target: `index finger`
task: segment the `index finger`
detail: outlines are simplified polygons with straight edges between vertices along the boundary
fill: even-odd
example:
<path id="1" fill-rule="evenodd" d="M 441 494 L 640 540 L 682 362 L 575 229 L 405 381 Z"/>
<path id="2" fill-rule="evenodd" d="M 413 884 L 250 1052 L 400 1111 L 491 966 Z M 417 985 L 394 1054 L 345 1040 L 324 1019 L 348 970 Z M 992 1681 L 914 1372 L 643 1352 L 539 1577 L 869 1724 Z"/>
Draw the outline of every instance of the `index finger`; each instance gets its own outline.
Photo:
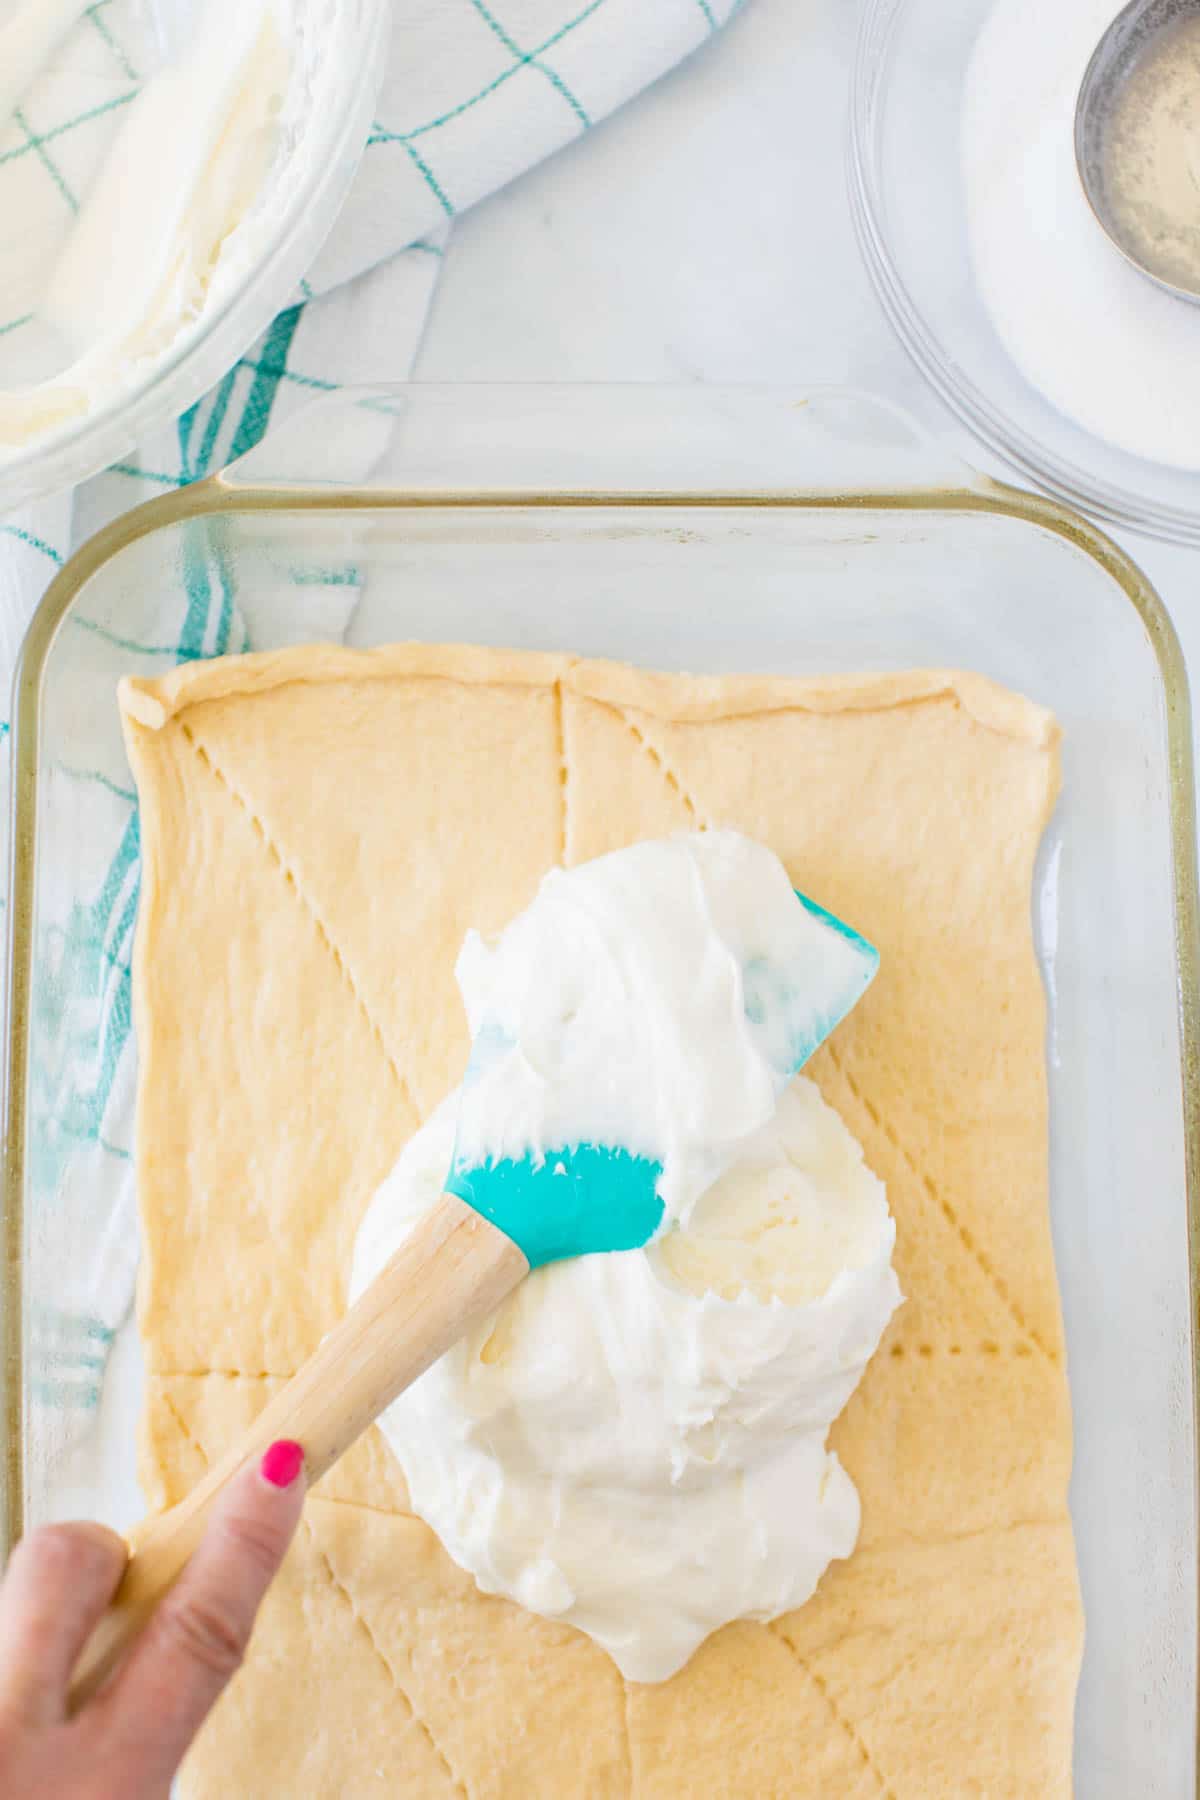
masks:
<path id="1" fill-rule="evenodd" d="M 86 1523 L 46 1526 L 21 1539 L 13 1553 L 0 1590 L 0 1710 L 35 1725 L 54 1723 L 65 1717 L 68 1678 L 86 1639 L 113 1596 L 125 1566 L 127 1551 L 122 1539 L 102 1525 Z"/>
<path id="2" fill-rule="evenodd" d="M 148 1779 L 169 1777 L 246 1652 L 260 1602 L 280 1566 L 300 1518 L 305 1490 L 300 1446 L 277 1443 L 258 1464 L 248 1464 L 231 1481 L 218 1502 L 201 1543 L 99 1701 L 111 1750 L 119 1756 L 124 1745 L 137 1749 L 139 1771 Z"/>

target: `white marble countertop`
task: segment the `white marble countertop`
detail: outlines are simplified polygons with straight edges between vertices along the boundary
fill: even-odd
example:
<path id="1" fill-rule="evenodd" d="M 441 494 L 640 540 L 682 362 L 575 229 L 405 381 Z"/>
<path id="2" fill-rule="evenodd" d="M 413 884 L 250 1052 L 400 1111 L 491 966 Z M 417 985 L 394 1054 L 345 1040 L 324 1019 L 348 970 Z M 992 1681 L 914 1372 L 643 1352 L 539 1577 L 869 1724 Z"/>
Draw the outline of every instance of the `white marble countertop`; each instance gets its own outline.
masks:
<path id="1" fill-rule="evenodd" d="M 854 0 L 749 0 L 730 27 L 677 72 L 585 138 L 456 223 L 415 374 L 425 381 L 691 381 L 850 385 L 884 394 L 976 466 L 1004 475 L 936 400 L 893 337 L 860 260 L 845 193 L 844 148 L 849 79 L 858 8 Z M 1129 535 L 1122 542 L 1160 588 L 1195 669 L 1200 662 L 1200 556 Z M 140 1505 L 122 1455 L 127 1431 L 102 1422 L 78 1493 L 112 1492 L 117 1519 L 134 1517 Z M 137 1349 L 132 1328 L 121 1335 L 105 1399 L 106 1418 L 136 1386 Z M 73 1467 L 61 1496 L 61 1511 L 74 1510 Z"/>
<path id="2" fill-rule="evenodd" d="M 415 374 L 423 380 L 846 383 L 885 394 L 980 467 L 1016 479 L 985 453 L 932 394 L 890 331 L 859 256 L 846 198 L 844 151 L 849 78 L 858 11 L 854 0 L 749 0 L 727 30 L 668 78 L 591 134 L 457 222 Z M 1158 587 L 1175 620 L 1192 668 L 1200 667 L 1200 555 L 1126 533 L 1121 541 Z"/>

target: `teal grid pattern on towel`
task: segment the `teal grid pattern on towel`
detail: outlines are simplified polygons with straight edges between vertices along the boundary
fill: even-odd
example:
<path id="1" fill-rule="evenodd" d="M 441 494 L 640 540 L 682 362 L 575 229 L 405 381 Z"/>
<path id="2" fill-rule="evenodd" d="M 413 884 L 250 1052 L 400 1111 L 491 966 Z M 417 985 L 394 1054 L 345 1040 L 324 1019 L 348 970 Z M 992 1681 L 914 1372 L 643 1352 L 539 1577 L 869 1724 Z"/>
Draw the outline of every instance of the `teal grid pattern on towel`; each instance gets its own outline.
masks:
<path id="1" fill-rule="evenodd" d="M 408 0 L 396 5 L 388 66 L 360 170 L 338 223 L 291 306 L 205 398 L 81 489 L 0 523 L 0 672 L 7 684 L 24 626 L 50 576 L 76 545 L 139 500 L 193 481 L 250 450 L 271 423 L 316 394 L 349 384 L 402 380 L 409 372 L 454 216 L 590 128 L 708 39 L 736 11 L 739 0 Z M 108 1352 L 131 1299 L 138 1246 L 132 1153 L 136 1055 L 131 1016 L 131 962 L 138 887 L 138 817 L 127 769 L 119 756 L 105 768 L 64 758 L 49 774 L 59 804 L 73 808 L 88 864 L 87 897 L 47 898 L 37 953 L 38 1065 L 34 1073 L 31 1139 L 37 1206 L 52 1210 L 78 1254 L 56 1293 L 38 1296 L 31 1316 L 34 1396 L 54 1417 L 56 1438 L 67 1445 L 98 1404 Z M 0 137 L 0 386 L 17 382 L 39 352 L 36 259 L 9 256 L 5 221 L 43 219 L 47 242 L 64 238 L 98 159 L 136 96 L 146 64 L 146 0 L 97 0 Z M 178 591 L 152 600 L 136 630 L 81 616 L 69 629 L 92 634 L 116 678 L 254 646 L 253 608 L 210 543 L 186 557 Z M 350 632 L 359 593 L 355 570 L 295 570 L 288 593 L 265 597 L 272 640 L 285 613 L 289 637 Z M 7 763 L 8 725 L 0 720 L 0 759 Z"/>

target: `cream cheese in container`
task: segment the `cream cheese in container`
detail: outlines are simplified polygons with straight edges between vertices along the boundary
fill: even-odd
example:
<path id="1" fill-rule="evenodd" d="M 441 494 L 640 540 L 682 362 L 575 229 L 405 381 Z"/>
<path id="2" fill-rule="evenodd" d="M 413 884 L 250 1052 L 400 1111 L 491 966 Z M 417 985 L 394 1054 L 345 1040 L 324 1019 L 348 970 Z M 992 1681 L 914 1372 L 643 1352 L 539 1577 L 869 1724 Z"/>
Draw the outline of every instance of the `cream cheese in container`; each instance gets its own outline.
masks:
<path id="1" fill-rule="evenodd" d="M 0 389 L 0 506 L 6 507 L 91 473 L 129 447 L 137 433 L 182 410 L 231 364 L 280 307 L 296 296 L 299 279 L 332 221 L 366 139 L 386 9 L 382 0 L 205 0 L 170 6 L 169 54 L 163 56 L 155 9 L 138 0 L 120 0 L 64 31 L 71 9 L 48 20 L 39 0 L 26 0 L 0 30 L 13 55 L 14 81 L 0 84 Z"/>

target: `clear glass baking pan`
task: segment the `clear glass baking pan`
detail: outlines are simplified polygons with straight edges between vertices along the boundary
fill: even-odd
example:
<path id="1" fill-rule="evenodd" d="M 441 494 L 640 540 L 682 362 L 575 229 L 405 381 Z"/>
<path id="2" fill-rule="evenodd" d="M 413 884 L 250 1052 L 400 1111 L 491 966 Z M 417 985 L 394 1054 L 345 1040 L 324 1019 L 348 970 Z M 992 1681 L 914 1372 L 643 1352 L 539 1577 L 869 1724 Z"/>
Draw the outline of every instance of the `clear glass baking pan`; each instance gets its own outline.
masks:
<path id="1" fill-rule="evenodd" d="M 299 638 L 340 637 L 360 645 L 411 638 L 565 649 L 675 670 L 809 673 L 933 664 L 975 667 L 1053 707 L 1064 727 L 1064 792 L 1042 855 L 1032 906 L 1049 1004 L 1052 1207 L 1077 1435 L 1072 1500 L 1088 1625 L 1077 1720 L 1076 1793 L 1090 1800 L 1196 1792 L 1196 1539 L 1194 1525 L 1193 1321 L 1198 1179 L 1197 896 L 1191 723 L 1185 670 L 1167 613 L 1138 570 L 1093 527 L 1051 502 L 987 483 L 930 446 L 883 404 L 844 391 L 414 388 L 322 400 L 228 473 L 131 513 L 82 550 L 50 588 L 26 641 L 15 698 L 3 1307 L 3 1535 L 70 1508 L 124 1522 L 139 1507 L 131 1460 L 139 1365 L 130 1327 L 119 1333 L 96 1423 L 74 1451 L 37 1396 L 53 1370 L 32 1320 L 61 1295 L 83 1251 L 35 1175 L 47 1104 L 31 1073 L 46 1063 L 56 1013 L 89 997 L 64 990 L 53 922 L 91 900 L 78 785 L 59 777 L 73 767 L 127 785 L 113 690 L 122 672 L 167 668 L 180 652 L 154 636 L 164 597 L 191 595 L 199 574 L 228 600 L 229 639 L 262 648 Z M 69 1175 L 76 1150 L 64 1118 L 55 1153 Z"/>

